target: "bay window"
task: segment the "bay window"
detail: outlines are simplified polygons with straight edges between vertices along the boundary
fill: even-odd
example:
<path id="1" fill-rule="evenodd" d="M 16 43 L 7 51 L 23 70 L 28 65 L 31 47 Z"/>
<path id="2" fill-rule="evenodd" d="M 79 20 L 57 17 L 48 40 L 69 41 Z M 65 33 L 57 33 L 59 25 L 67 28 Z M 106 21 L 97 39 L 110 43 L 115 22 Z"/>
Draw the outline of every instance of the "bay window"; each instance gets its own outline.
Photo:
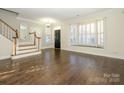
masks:
<path id="1" fill-rule="evenodd" d="M 74 45 L 87 46 L 103 48 L 104 46 L 104 19 L 99 19 L 101 20 L 96 20 L 88 23 L 80 24 L 74 24 L 70 25 L 71 36 L 70 41 L 71 41 L 71 45 Z"/>

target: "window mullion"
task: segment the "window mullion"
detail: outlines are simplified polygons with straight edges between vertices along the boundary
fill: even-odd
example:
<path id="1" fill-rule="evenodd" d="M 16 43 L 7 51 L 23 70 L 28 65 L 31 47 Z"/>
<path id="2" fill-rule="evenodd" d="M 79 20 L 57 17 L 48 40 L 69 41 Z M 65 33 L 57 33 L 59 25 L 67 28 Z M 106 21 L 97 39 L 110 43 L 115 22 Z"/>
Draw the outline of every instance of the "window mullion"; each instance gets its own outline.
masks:
<path id="1" fill-rule="evenodd" d="M 89 32 L 90 44 L 87 44 L 91 46 L 92 46 L 91 41 L 91 22 L 90 25 Z"/>
<path id="2" fill-rule="evenodd" d="M 95 24 L 95 28 L 96 40 L 96 47 L 98 47 L 98 21 L 96 20 Z"/>
<path id="3" fill-rule="evenodd" d="M 77 24 L 77 45 L 79 45 L 79 38 L 80 40 L 79 35 L 79 24 Z"/>
<path id="4" fill-rule="evenodd" d="M 100 46 L 99 44 L 100 48 L 102 43 L 101 41 L 101 37 L 102 39 L 101 34 L 101 30 L 102 32 L 101 28 L 102 30 L 101 25 L 101 19 L 100 21 L 100 34 L 99 32 L 100 39 L 99 37 L 100 41 Z"/>
<path id="5" fill-rule="evenodd" d="M 85 45 L 87 45 L 87 25 L 85 25 Z"/>

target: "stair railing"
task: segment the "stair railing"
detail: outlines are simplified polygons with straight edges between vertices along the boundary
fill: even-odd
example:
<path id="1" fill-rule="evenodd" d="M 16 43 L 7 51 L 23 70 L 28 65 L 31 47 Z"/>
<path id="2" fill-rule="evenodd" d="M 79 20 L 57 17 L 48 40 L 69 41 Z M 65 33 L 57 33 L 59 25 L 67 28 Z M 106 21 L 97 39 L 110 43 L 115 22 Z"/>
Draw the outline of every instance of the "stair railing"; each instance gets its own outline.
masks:
<path id="1" fill-rule="evenodd" d="M 41 37 L 38 37 L 36 33 L 37 32 L 31 32 L 29 33 L 30 35 L 33 34 L 34 36 L 34 45 L 37 45 L 38 51 L 40 51 L 40 41 Z M 37 42 L 36 43 L 36 41 L 37 41 Z"/>
<path id="2" fill-rule="evenodd" d="M 0 20 L 0 34 L 13 42 L 13 43 L 12 47 L 13 45 L 12 50 L 12 55 L 16 55 L 16 52 L 17 40 L 19 37 L 18 31 L 14 29 L 14 28 L 9 25 L 4 21 L 1 19 Z"/>

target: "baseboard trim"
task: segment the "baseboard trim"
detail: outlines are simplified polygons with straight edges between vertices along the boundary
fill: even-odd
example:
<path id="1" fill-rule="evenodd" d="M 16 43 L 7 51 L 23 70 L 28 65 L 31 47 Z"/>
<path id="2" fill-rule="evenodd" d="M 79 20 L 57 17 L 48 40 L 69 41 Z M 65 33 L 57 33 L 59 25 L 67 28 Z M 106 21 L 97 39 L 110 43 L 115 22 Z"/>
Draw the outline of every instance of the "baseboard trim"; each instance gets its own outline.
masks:
<path id="1" fill-rule="evenodd" d="M 92 55 L 100 56 L 112 58 L 124 60 L 124 58 L 120 56 L 114 56 L 109 54 L 103 55 L 105 54 L 98 54 L 86 52 L 73 50 L 62 48 L 62 50 L 64 50 L 74 52 L 82 53 Z"/>
<path id="2" fill-rule="evenodd" d="M 10 56 L 2 56 L 4 57 L 0 57 L 0 60 L 8 59 L 12 57 Z"/>
<path id="3" fill-rule="evenodd" d="M 35 55 L 38 55 L 43 54 L 39 51 L 36 52 L 28 53 L 26 53 L 21 55 L 17 55 L 10 57 L 13 59 L 11 60 L 23 58 Z"/>
<path id="4" fill-rule="evenodd" d="M 46 49 L 51 48 L 53 47 L 43 47 L 40 49 Z"/>
<path id="5" fill-rule="evenodd" d="M 71 50 L 63 48 L 60 49 L 63 50 L 75 52 L 88 54 L 93 55 L 101 56 L 113 58 L 120 59 L 124 60 L 124 58 L 119 56 L 106 55 L 101 54 L 97 54 L 85 52 L 75 51 L 77 50 Z M 8 59 L 12 57 L 10 56 L 2 56 L 4 57 L 0 57 L 0 60 Z M 50 47 L 43 47 L 45 48 L 41 48 L 43 49 L 52 48 Z"/>

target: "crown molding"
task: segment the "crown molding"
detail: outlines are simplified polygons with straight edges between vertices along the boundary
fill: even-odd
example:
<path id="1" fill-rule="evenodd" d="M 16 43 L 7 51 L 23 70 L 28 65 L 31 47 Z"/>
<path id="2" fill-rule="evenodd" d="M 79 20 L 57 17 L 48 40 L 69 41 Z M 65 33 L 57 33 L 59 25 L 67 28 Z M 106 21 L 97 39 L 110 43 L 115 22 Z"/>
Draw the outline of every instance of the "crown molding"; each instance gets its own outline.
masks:
<path id="1" fill-rule="evenodd" d="M 5 11 L 16 14 L 17 15 L 19 15 L 19 13 L 14 11 L 9 10 L 4 8 L 0 8 L 1 10 Z"/>
<path id="2" fill-rule="evenodd" d="M 37 21 L 25 18 L 21 17 L 16 17 L 16 19 L 29 22 L 34 23 L 41 25 L 41 23 Z"/>

